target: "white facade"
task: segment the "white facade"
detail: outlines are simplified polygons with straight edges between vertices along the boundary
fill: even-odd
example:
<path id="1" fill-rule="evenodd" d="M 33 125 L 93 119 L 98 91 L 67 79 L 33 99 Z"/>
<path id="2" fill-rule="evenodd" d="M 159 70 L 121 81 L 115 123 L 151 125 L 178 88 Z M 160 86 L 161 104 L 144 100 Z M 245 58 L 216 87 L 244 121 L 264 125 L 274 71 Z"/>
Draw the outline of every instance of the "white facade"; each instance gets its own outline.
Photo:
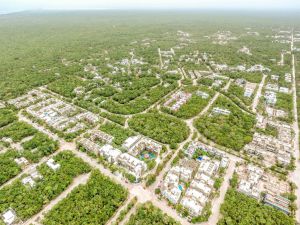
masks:
<path id="1" fill-rule="evenodd" d="M 108 160 L 108 161 L 112 163 L 116 162 L 118 158 L 122 153 L 121 151 L 112 147 L 111 145 L 107 144 L 105 145 L 99 150 L 99 154 Z"/>
<path id="2" fill-rule="evenodd" d="M 5 224 L 10 225 L 12 225 L 16 220 L 17 219 L 16 214 L 12 209 L 10 209 L 8 210 L 2 214 L 2 218 Z"/>
<path id="3" fill-rule="evenodd" d="M 50 158 L 52 159 L 50 159 L 46 162 L 47 166 L 51 168 L 51 169 L 55 171 L 59 169 L 60 168 L 60 164 L 57 163 L 53 160 L 55 159 Z"/>

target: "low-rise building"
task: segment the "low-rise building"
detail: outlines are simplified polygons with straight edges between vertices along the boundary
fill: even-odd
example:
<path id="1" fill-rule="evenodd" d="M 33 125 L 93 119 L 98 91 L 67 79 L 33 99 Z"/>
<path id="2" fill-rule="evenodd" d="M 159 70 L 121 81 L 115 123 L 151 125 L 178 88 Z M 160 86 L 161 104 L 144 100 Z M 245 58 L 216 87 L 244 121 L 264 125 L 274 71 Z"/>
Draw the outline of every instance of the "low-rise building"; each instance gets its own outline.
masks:
<path id="1" fill-rule="evenodd" d="M 205 196 L 209 197 L 210 193 L 211 195 L 212 190 L 213 189 L 204 182 L 205 181 L 199 180 L 193 180 L 190 185 L 191 188 L 196 189 L 197 189 L 202 192 Z"/>
<path id="2" fill-rule="evenodd" d="M 267 89 L 265 90 L 275 91 L 276 93 L 279 89 L 279 88 L 277 84 L 268 83 L 265 88 Z"/>
<path id="3" fill-rule="evenodd" d="M 196 94 L 198 96 L 204 98 L 202 99 L 206 99 L 209 98 L 209 94 L 205 92 L 201 91 L 197 91 Z"/>
<path id="4" fill-rule="evenodd" d="M 181 204 L 184 208 L 188 209 L 189 212 L 191 216 L 195 216 L 193 217 L 200 215 L 203 209 L 203 207 L 199 202 L 192 198 L 187 197 L 183 197 L 180 203 L 181 203 Z"/>
<path id="5" fill-rule="evenodd" d="M 147 169 L 147 164 L 144 162 L 134 157 L 127 153 L 122 153 L 118 158 L 118 164 L 128 170 L 128 172 L 135 176 L 138 180 L 140 178 Z"/>
<path id="6" fill-rule="evenodd" d="M 212 111 L 213 114 L 230 115 L 231 111 L 230 110 L 217 107 L 214 107 Z"/>
<path id="7" fill-rule="evenodd" d="M 285 87 L 280 87 L 279 90 L 279 92 L 287 94 L 289 93 L 289 88 Z"/>
<path id="8" fill-rule="evenodd" d="M 17 216 L 14 210 L 13 209 L 9 209 L 3 213 L 2 216 L 3 222 L 7 225 L 11 225 L 15 223 L 17 219 Z"/>
<path id="9" fill-rule="evenodd" d="M 98 153 L 101 148 L 101 146 L 94 142 L 86 138 L 82 138 L 78 141 L 79 145 L 80 145 L 86 150 L 91 152 L 95 154 L 99 154 Z"/>
<path id="10" fill-rule="evenodd" d="M 289 73 L 285 73 L 285 80 L 287 83 L 291 83 L 292 81 L 292 75 Z"/>
<path id="11" fill-rule="evenodd" d="M 273 163 L 274 165 L 277 161 L 285 166 L 289 164 L 291 160 L 291 156 L 293 149 L 292 150 L 291 140 L 291 136 L 288 135 L 287 131 L 282 131 L 282 137 L 283 141 L 277 138 L 257 133 L 254 134 L 253 139 L 249 144 L 245 145 L 244 150 L 248 153 L 252 155 L 260 156 L 265 160 L 269 160 L 273 159 Z M 290 143 L 287 141 L 290 140 Z"/>
<path id="12" fill-rule="evenodd" d="M 289 215 L 291 213 L 290 208 L 290 200 L 279 195 L 274 195 L 266 194 L 263 200 L 263 201 L 265 204 L 275 208 Z"/>
<path id="13" fill-rule="evenodd" d="M 135 156 L 136 156 L 141 153 L 141 152 L 146 151 L 152 152 L 156 154 L 159 154 L 162 149 L 162 145 L 157 142 L 146 137 L 143 137 L 140 135 L 137 136 L 129 137 L 123 144 L 122 146 L 126 149 L 127 149 L 129 153 Z"/>
<path id="14" fill-rule="evenodd" d="M 100 155 L 106 159 L 111 163 L 113 163 L 117 162 L 118 158 L 122 153 L 121 151 L 112 147 L 111 145 L 108 144 L 104 145 L 104 146 L 100 148 L 99 153 Z"/>
<path id="15" fill-rule="evenodd" d="M 53 158 L 49 159 L 46 163 L 46 165 L 50 168 L 55 171 L 59 169 L 60 168 L 60 164 L 55 162 Z"/>
<path id="16" fill-rule="evenodd" d="M 271 70 L 269 68 L 265 67 L 262 65 L 255 65 L 253 66 L 248 69 L 247 68 L 247 72 L 270 72 Z"/>
<path id="17" fill-rule="evenodd" d="M 91 140 L 94 141 L 98 141 L 98 140 L 105 143 L 111 144 L 114 138 L 114 137 L 102 131 L 98 130 L 93 130 L 91 133 Z"/>
<path id="18" fill-rule="evenodd" d="M 180 107 L 186 103 L 192 96 L 192 94 L 187 92 L 179 91 L 178 92 L 172 95 L 171 98 L 164 103 L 164 107 L 166 107 L 173 111 L 178 111 Z"/>
<path id="19" fill-rule="evenodd" d="M 28 176 L 26 177 L 21 180 L 22 184 L 26 186 L 30 186 L 32 189 L 35 185 L 35 181 L 31 178 L 33 177 Z"/>
<path id="20" fill-rule="evenodd" d="M 220 162 L 219 161 L 209 160 L 207 157 L 205 161 L 205 159 L 200 162 L 200 166 L 199 167 L 198 172 L 203 173 L 210 177 L 215 175 L 219 168 L 220 164 Z"/>
<path id="21" fill-rule="evenodd" d="M 139 135 L 137 136 L 132 136 L 126 139 L 122 146 L 123 147 L 128 150 L 132 148 L 141 138 L 141 136 Z"/>
<path id="22" fill-rule="evenodd" d="M 28 160 L 26 158 L 22 157 L 18 158 L 15 158 L 14 161 L 20 166 L 24 166 L 28 165 Z"/>
<path id="23" fill-rule="evenodd" d="M 182 192 L 178 187 L 179 186 L 171 186 L 173 187 L 164 188 L 163 187 L 161 192 L 164 197 L 169 200 L 172 204 L 176 204 L 178 203 L 181 196 Z"/>
<path id="24" fill-rule="evenodd" d="M 239 176 L 240 174 L 241 179 L 239 183 L 238 190 L 239 191 L 251 197 L 258 199 L 260 199 L 260 192 L 258 187 L 259 183 L 260 180 L 263 174 L 263 170 L 262 169 L 251 164 L 248 164 L 247 166 L 244 170 L 238 171 Z"/>
<path id="25" fill-rule="evenodd" d="M 277 100 L 277 96 L 275 92 L 271 91 L 266 91 L 264 96 L 267 104 L 274 105 L 276 104 Z"/>

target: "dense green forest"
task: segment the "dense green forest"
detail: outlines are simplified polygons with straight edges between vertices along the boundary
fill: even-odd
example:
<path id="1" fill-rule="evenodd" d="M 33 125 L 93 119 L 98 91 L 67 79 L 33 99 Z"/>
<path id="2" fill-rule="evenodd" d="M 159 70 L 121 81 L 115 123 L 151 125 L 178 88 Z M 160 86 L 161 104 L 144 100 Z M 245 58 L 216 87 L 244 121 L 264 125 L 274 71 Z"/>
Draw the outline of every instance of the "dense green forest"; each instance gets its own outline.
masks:
<path id="1" fill-rule="evenodd" d="M 17 121 L 12 123 L 0 130 L 0 138 L 6 137 L 11 138 L 14 142 L 18 142 L 25 138 L 26 137 L 28 137 L 37 133 L 37 130 L 31 126 L 24 122 L 21 122 Z"/>
<path id="2" fill-rule="evenodd" d="M 30 188 L 22 184 L 20 179 L 15 180 L 12 184 L 6 186 L 0 189 L 0 214 L 11 207 L 16 211 L 17 215 L 20 219 L 25 220 L 29 218 L 40 211 L 44 205 L 48 203 L 57 196 L 61 193 L 70 185 L 74 178 L 81 174 L 90 172 L 90 167 L 80 159 L 75 157 L 70 151 L 65 151 L 60 153 L 54 157 L 55 162 L 59 163 L 61 167 L 56 171 L 54 171 L 51 169 L 44 163 L 37 168 L 38 172 L 44 177 L 40 180 L 36 181 L 36 185 L 34 187 Z"/>
<path id="3" fill-rule="evenodd" d="M 182 121 L 174 117 L 164 114 L 155 112 L 157 113 L 147 113 L 134 116 L 129 121 L 129 126 L 133 129 L 160 142 L 168 144 L 179 143 L 183 141 L 188 137 L 189 133 L 189 129 L 186 124 Z"/>
<path id="4" fill-rule="evenodd" d="M 38 162 L 42 157 L 47 156 L 53 153 L 58 149 L 58 142 L 51 139 L 45 134 L 38 132 L 40 133 L 35 134 L 31 139 L 22 143 L 22 146 L 24 150 L 22 154 L 25 158 L 32 162 Z"/>
<path id="5" fill-rule="evenodd" d="M 0 185 L 4 184 L 6 182 L 21 172 L 21 167 L 13 160 L 20 155 L 17 151 L 13 150 L 8 150 L 7 152 L 0 154 Z"/>
<path id="6" fill-rule="evenodd" d="M 127 192 L 122 186 L 115 183 L 111 180 L 103 175 L 98 171 L 93 171 L 86 185 L 81 185 L 76 188 L 62 201 L 53 208 L 46 216 L 43 222 L 44 225 L 67 224 L 77 224 L 104 225 L 122 204 L 126 200 Z"/>
<path id="7" fill-rule="evenodd" d="M 240 150 L 243 146 L 251 141 L 254 132 L 253 128 L 255 123 L 255 117 L 252 115 L 245 112 L 236 105 L 229 99 L 225 97 L 220 96 L 212 107 L 212 108 L 217 107 L 230 110 L 230 115 L 224 115 L 216 114 L 210 115 L 208 114 L 201 117 L 195 121 L 195 125 L 199 132 L 209 139 L 217 143 L 226 147 L 231 148 L 235 150 Z"/>
<path id="8" fill-rule="evenodd" d="M 299 13 L 231 11 L 136 11 L 121 11 L 96 10 L 92 11 L 29 11 L 5 15 L 0 15 L 0 108 L 0 168 L 0 186 L 21 173 L 23 167 L 16 164 L 15 159 L 24 157 L 28 160 L 29 166 L 54 153 L 58 148 L 58 143 L 28 124 L 17 119 L 17 110 L 6 101 L 21 95 L 34 88 L 43 86 L 45 91 L 49 90 L 62 96 L 62 99 L 86 109 L 108 119 L 105 123 L 99 122 L 97 128 L 114 137 L 113 146 L 119 148 L 127 138 L 139 133 L 165 144 L 174 149 L 190 135 L 190 131 L 185 120 L 195 117 L 205 108 L 213 96 L 219 92 L 219 96 L 208 112 L 195 120 L 193 125 L 206 138 L 220 145 L 239 151 L 252 140 L 253 133 L 257 131 L 269 135 L 278 136 L 278 131 L 271 127 L 264 129 L 255 128 L 255 117 L 249 110 L 254 94 L 249 98 L 244 97 L 244 88 L 235 84 L 233 80 L 242 78 L 249 82 L 260 84 L 263 73 L 267 75 L 265 83 L 278 83 L 279 87 L 287 87 L 291 91 L 292 83 L 285 80 L 285 73 L 291 73 L 291 54 L 285 54 L 284 66 L 278 64 L 282 51 L 290 51 L 290 43 L 277 41 L 274 37 L 284 28 L 290 29 L 291 25 L 299 21 Z M 10 208 L 16 211 L 17 216 L 24 221 L 39 212 L 46 205 L 60 194 L 80 175 L 90 173 L 90 178 L 87 183 L 76 188 L 50 211 L 43 221 L 44 225 L 65 224 L 105 224 L 129 196 L 127 190 L 96 171 L 91 172 L 90 166 L 67 150 L 57 154 L 53 159 L 62 166 L 56 171 L 52 171 L 44 162 L 36 168 L 43 178 L 35 181 L 35 187 L 23 186 L 21 179 L 30 175 L 26 173 L 0 189 L 0 214 Z M 223 215 L 218 225 L 287 225 L 294 224 L 294 220 L 280 212 L 242 194 L 230 188 L 221 209 Z M 130 218 L 127 225 L 179 225 L 174 220 L 152 205 L 148 203 L 137 206 L 137 210 Z M 176 111 L 172 111 L 163 105 L 171 95 L 180 90 L 191 93 L 192 97 Z M 281 120 L 292 123 L 292 95 L 278 92 L 275 108 L 288 112 L 289 117 Z M 151 186 L 173 155 L 172 151 L 168 152 L 164 150 L 154 173 L 146 174 L 145 185 Z M 268 72 L 245 72 L 254 65 L 263 65 L 271 70 Z M 212 112 L 214 107 L 230 110 L 230 115 L 223 115 Z M 112 171 L 118 167 L 101 158 L 99 162 Z M 69 141 L 77 135 L 66 135 L 53 129 L 49 129 Z M 264 99 L 261 97 L 258 112 L 264 116 Z M 120 168 L 121 173 L 131 182 L 137 180 Z M 150 169 L 156 165 L 155 161 L 144 159 Z M 245 46 L 250 50 L 252 54 L 244 54 L 239 51 Z M 229 78 L 233 81 L 227 91 L 223 89 Z M 133 202 L 122 213 L 120 219 L 134 206 Z M 219 71 L 215 65 L 227 66 L 227 71 Z M 198 90 L 210 94 L 207 99 L 201 97 Z M 272 81 L 271 74 L 279 74 L 278 82 Z M 23 115 L 34 121 L 39 120 L 29 116 L 23 107 Z M 299 71 L 300 54 L 297 53 L 297 70 Z M 216 43 L 225 36 L 230 38 L 222 43 Z M 13 144 L 21 146 L 19 150 L 13 149 Z M 11 143 L 1 138 L 9 138 L 15 143 Z M 197 133 L 193 132 L 193 139 L 197 140 Z M 214 186 L 220 186 L 220 182 L 216 182 Z"/>
<path id="9" fill-rule="evenodd" d="M 275 55 L 286 45 L 274 45 L 263 37 L 269 33 L 264 27 L 272 27 L 275 19 L 277 26 L 284 25 L 297 20 L 298 15 L 294 13 L 286 14 L 267 12 L 263 14 L 251 12 L 236 13 L 226 12 L 212 12 L 204 11 L 200 13 L 196 11 L 190 12 L 150 12 L 105 11 L 51 12 L 26 12 L 14 14 L 1 15 L 0 27 L 2 31 L 0 35 L 0 56 L 1 60 L 0 71 L 0 99 L 8 99 L 19 95 L 35 87 L 47 84 L 61 78 L 66 75 L 71 76 L 75 74 L 87 77 L 83 70 L 83 64 L 76 64 L 82 59 L 89 58 L 92 63 L 102 64 L 107 57 L 117 60 L 128 56 L 128 52 L 134 45 L 128 44 L 134 41 L 139 42 L 146 38 L 159 42 L 154 46 L 137 48 L 135 53 L 143 56 L 145 60 L 152 64 L 158 64 L 157 47 L 168 49 L 175 43 L 174 34 L 178 30 L 183 30 L 192 34 L 200 40 L 188 48 L 214 54 L 214 60 L 230 64 L 261 64 L 271 65 L 270 57 L 280 57 Z M 211 41 L 202 37 L 212 34 L 220 29 L 224 30 L 229 29 L 236 34 L 240 35 L 245 26 L 251 26 L 262 34 L 258 37 L 240 36 L 239 40 L 229 46 L 221 46 L 211 45 Z M 254 56 L 240 55 L 235 52 L 246 42 Z M 120 109 L 110 109 L 115 112 L 128 113 L 128 109 Z M 70 66 L 66 67 L 61 62 L 63 58 L 70 61 Z M 101 73 L 106 74 L 108 68 L 102 68 Z M 101 61 L 96 61 L 95 57 L 101 57 Z M 109 109 L 109 103 L 104 105 Z M 266 26 L 261 26 L 262 22 Z"/>
<path id="10" fill-rule="evenodd" d="M 0 110 L 0 128 L 5 126 L 17 120 L 17 117 L 13 111 L 5 108 L 1 109 Z"/>
<path id="11" fill-rule="evenodd" d="M 137 209 L 136 213 L 130 217 L 129 221 L 125 224 L 128 225 L 142 225 L 140 224 L 147 225 L 180 225 L 180 223 L 175 221 L 175 220 L 164 213 L 159 209 L 155 207 L 150 203 L 145 203 L 147 204 L 140 205 Z"/>

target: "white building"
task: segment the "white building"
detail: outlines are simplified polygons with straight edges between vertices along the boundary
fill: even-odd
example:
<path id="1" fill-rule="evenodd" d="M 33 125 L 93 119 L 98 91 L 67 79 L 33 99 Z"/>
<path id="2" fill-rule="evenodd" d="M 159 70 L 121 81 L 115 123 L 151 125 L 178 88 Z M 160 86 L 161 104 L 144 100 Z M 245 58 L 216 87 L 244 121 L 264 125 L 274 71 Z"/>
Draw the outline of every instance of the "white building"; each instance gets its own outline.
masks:
<path id="1" fill-rule="evenodd" d="M 198 96 L 204 98 L 202 99 L 206 99 L 209 98 L 209 94 L 205 92 L 201 91 L 197 91 L 196 94 Z"/>
<path id="2" fill-rule="evenodd" d="M 19 166 L 23 166 L 28 164 L 28 160 L 26 158 L 22 157 L 18 158 L 14 159 L 14 160 Z"/>
<path id="3" fill-rule="evenodd" d="M 271 105 L 275 105 L 277 101 L 277 96 L 275 92 L 271 91 L 266 91 L 264 96 L 266 100 L 266 103 Z"/>
<path id="4" fill-rule="evenodd" d="M 292 75 L 289 73 L 285 73 L 285 80 L 287 83 L 291 83 L 292 81 Z"/>
<path id="5" fill-rule="evenodd" d="M 209 197 L 209 195 L 210 195 L 212 191 L 211 187 L 210 187 L 204 182 L 200 180 L 193 180 L 190 185 L 191 188 L 196 189 L 197 189 L 202 192 L 205 196 Z"/>
<path id="6" fill-rule="evenodd" d="M 287 94 L 289 93 L 289 88 L 285 87 L 280 87 L 279 90 L 279 92 Z"/>
<path id="7" fill-rule="evenodd" d="M 268 90 L 277 92 L 279 88 L 277 84 L 273 84 L 269 83 L 266 85 L 266 89 Z"/>
<path id="8" fill-rule="evenodd" d="M 114 163 L 116 162 L 118 158 L 122 153 L 121 151 L 112 147 L 111 145 L 107 144 L 105 145 L 99 150 L 99 154 L 103 157 L 107 159 L 110 163 Z"/>
<path id="9" fill-rule="evenodd" d="M 31 187 L 32 189 L 35 185 L 35 181 L 29 176 L 26 177 L 21 180 L 21 181 L 23 185 L 27 186 L 27 185 Z"/>
<path id="10" fill-rule="evenodd" d="M 238 50 L 238 52 L 243 53 L 247 55 L 252 55 L 252 53 L 251 53 L 249 48 L 245 46 L 242 47 L 242 48 Z"/>
<path id="11" fill-rule="evenodd" d="M 226 109 L 223 109 L 218 107 L 214 107 L 212 111 L 213 114 L 219 114 L 226 115 L 230 115 L 231 111 L 230 113 L 230 110 Z"/>
<path id="12" fill-rule="evenodd" d="M 132 156 L 127 153 L 122 153 L 118 158 L 118 164 L 120 165 L 129 171 L 129 173 L 133 174 L 137 179 L 140 178 L 147 169 L 147 164 L 144 162 Z"/>
<path id="13" fill-rule="evenodd" d="M 102 131 L 98 130 L 95 130 L 89 133 L 91 133 L 91 139 L 94 141 L 100 140 L 102 142 L 111 144 L 114 138 L 114 137 Z"/>
<path id="14" fill-rule="evenodd" d="M 202 160 L 199 167 L 198 172 L 199 173 L 203 173 L 210 177 L 215 175 L 219 168 L 220 164 L 221 163 L 217 161 L 207 160 Z"/>
<path id="15" fill-rule="evenodd" d="M 172 172 L 179 175 L 180 179 L 186 182 L 190 181 L 191 177 L 192 179 L 193 169 L 187 167 L 179 166 L 174 166 L 176 167 L 171 168 L 170 172 Z"/>
<path id="16" fill-rule="evenodd" d="M 141 138 L 141 136 L 139 135 L 135 136 L 132 136 L 126 139 L 122 146 L 123 147 L 128 150 L 129 149 L 133 147 Z"/>
<path id="17" fill-rule="evenodd" d="M 55 171 L 59 169 L 60 168 L 60 164 L 56 163 L 52 157 L 51 159 L 50 159 L 46 162 L 47 166 L 51 168 L 51 169 Z"/>
<path id="18" fill-rule="evenodd" d="M 179 186 L 174 186 L 171 188 L 163 188 L 162 191 L 162 195 L 170 201 L 171 203 L 176 204 L 178 203 L 181 196 L 182 191 L 177 187 Z"/>
<path id="19" fill-rule="evenodd" d="M 244 97 L 246 97 L 250 98 L 252 95 L 254 91 L 252 88 L 245 88 L 244 95 Z"/>
<path id="20" fill-rule="evenodd" d="M 197 216 L 200 215 L 203 209 L 203 206 L 198 202 L 192 198 L 184 197 L 183 199 L 182 197 L 181 204 L 184 208 L 188 209 L 189 213 L 193 216 Z"/>
<path id="21" fill-rule="evenodd" d="M 253 66 L 248 69 L 247 68 L 247 72 L 264 72 L 264 71 L 268 72 L 272 71 L 270 69 L 265 67 L 262 65 L 255 65 Z"/>
<path id="22" fill-rule="evenodd" d="M 11 225 L 16 221 L 17 217 L 15 212 L 13 211 L 15 210 L 10 209 L 6 211 L 2 214 L 2 218 L 5 224 L 7 225 Z"/>

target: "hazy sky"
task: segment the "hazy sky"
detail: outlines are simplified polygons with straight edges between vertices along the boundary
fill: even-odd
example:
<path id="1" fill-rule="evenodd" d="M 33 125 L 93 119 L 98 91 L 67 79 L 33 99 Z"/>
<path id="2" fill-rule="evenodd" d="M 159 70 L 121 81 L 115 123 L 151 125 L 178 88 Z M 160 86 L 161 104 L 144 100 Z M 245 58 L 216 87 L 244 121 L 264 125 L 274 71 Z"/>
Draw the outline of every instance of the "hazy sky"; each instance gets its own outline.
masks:
<path id="1" fill-rule="evenodd" d="M 0 0 L 0 11 L 10 11 L 34 9 L 91 9 L 95 8 L 97 9 L 101 8 L 116 9 L 127 9 L 134 8 L 155 9 L 159 8 L 168 9 L 173 9 L 178 8 L 182 9 L 193 8 L 195 9 L 200 8 L 226 8 L 265 9 L 269 9 L 273 8 L 278 9 L 285 9 L 289 8 L 294 9 L 300 9 L 300 0 Z"/>

